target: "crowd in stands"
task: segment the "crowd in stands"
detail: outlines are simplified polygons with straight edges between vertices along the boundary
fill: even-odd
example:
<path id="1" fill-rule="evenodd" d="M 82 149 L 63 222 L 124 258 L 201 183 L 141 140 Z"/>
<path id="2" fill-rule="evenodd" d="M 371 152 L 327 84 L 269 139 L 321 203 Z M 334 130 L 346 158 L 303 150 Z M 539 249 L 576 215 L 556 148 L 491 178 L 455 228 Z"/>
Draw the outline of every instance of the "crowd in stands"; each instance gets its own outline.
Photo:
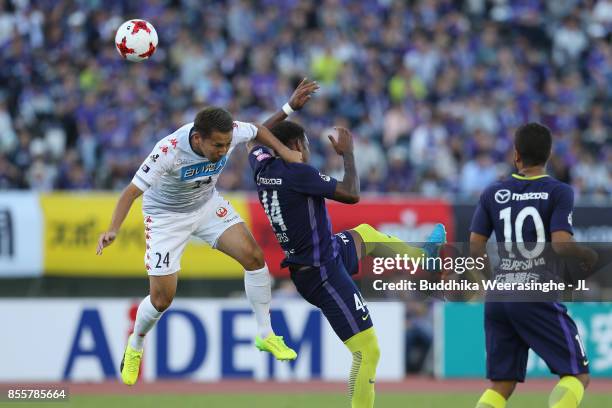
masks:
<path id="1" fill-rule="evenodd" d="M 356 155 L 363 191 L 475 198 L 486 185 L 512 171 L 512 135 L 517 126 L 528 121 L 541 121 L 553 131 L 555 145 L 549 167 L 550 174 L 574 186 L 577 196 L 604 200 L 612 197 L 612 0 L 362 0 L 231 0 L 225 1 L 169 0 L 122 1 L 118 0 L 2 0 L 0 16 L 0 189 L 29 189 L 38 191 L 123 188 L 157 141 L 192 119 L 205 104 L 226 107 L 238 120 L 262 122 L 283 105 L 303 76 L 318 80 L 322 89 L 294 118 L 306 127 L 312 150 L 312 164 L 331 176 L 342 177 L 342 161 L 330 148 L 327 135 L 335 124 L 349 127 L 355 136 Z M 160 39 L 158 52 L 148 61 L 134 64 L 121 59 L 114 47 L 115 30 L 127 18 L 143 18 L 155 25 Z M 253 190 L 253 183 L 245 161 L 238 150 L 219 181 L 221 190 Z"/>

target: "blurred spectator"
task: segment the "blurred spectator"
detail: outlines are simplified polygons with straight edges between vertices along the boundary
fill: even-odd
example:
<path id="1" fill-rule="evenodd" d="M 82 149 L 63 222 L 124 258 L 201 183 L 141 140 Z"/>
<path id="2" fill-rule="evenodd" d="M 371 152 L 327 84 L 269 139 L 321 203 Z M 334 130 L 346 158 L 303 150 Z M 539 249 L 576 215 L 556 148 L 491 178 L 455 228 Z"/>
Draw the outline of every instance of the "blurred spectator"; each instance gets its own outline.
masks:
<path id="1" fill-rule="evenodd" d="M 76 150 L 68 150 L 60 166 L 56 186 L 58 189 L 65 190 L 84 190 L 93 188 L 93 183 L 85 169 L 82 160 L 80 159 Z"/>
<path id="2" fill-rule="evenodd" d="M 426 369 L 425 364 L 433 343 L 434 330 L 433 325 L 433 307 L 431 303 L 420 300 L 410 300 L 406 302 L 406 321 L 405 344 L 406 350 L 406 373 L 412 374 L 422 372 Z M 429 367 L 429 374 L 432 373 L 431 367 Z"/>
<path id="3" fill-rule="evenodd" d="M 411 47 L 404 57 L 404 65 L 412 70 L 417 76 L 421 80 L 428 86 L 430 87 L 437 73 L 438 68 L 441 62 L 439 52 L 436 48 L 422 33 L 418 33 L 415 37 Z"/>
<path id="4" fill-rule="evenodd" d="M 26 181 L 32 190 L 40 192 L 48 192 L 53 190 L 57 173 L 56 168 L 46 162 L 42 156 L 36 156 L 34 159 L 26 174 Z"/>
<path id="5" fill-rule="evenodd" d="M 526 121 L 541 121 L 552 129 L 556 143 L 550 167 L 551 173 L 574 185 L 579 196 L 610 197 L 610 138 L 612 102 L 612 0 L 574 1 L 464 1 L 432 0 L 361 2 L 267 1 L 198 2 L 191 0 L 145 0 L 136 3 L 120 2 L 4 0 L 0 23 L 0 156 L 0 188 L 52 189 L 121 188 L 157 141 L 191 119 L 206 104 L 226 106 L 240 120 L 260 122 L 285 102 L 296 82 L 306 75 L 321 81 L 322 89 L 295 119 L 305 123 L 311 141 L 312 163 L 331 175 L 342 177 L 342 161 L 329 149 L 326 130 L 335 125 L 349 126 L 356 135 L 356 156 L 364 191 L 416 192 L 433 196 L 452 192 L 474 197 L 489 183 L 512 168 L 512 131 Z M 160 39 L 159 49 L 150 61 L 138 64 L 122 61 L 111 46 L 115 30 L 127 16 L 147 18 L 156 26 Z M 252 189 L 248 169 L 237 156 L 220 179 L 220 187 L 228 189 Z M 586 172 L 598 174 L 595 180 L 585 180 Z"/>
<path id="6" fill-rule="evenodd" d="M 587 152 L 583 152 L 580 156 L 580 161 L 576 164 L 572 170 L 572 177 L 574 184 L 578 191 L 588 194 L 597 196 L 608 195 L 612 192 L 612 180 L 608 171 L 607 162 L 596 161 L 593 155 Z"/>
<path id="7" fill-rule="evenodd" d="M 9 161 L 4 154 L 0 153 L 0 189 L 11 189 L 22 188 L 24 183 L 21 180 L 20 170 Z"/>
<path id="8" fill-rule="evenodd" d="M 384 190 L 391 192 L 402 192 L 409 191 L 413 182 L 413 172 L 408 160 L 409 156 L 409 153 L 407 149 L 401 146 L 396 146 L 389 150 L 388 155 L 389 164 L 386 181 L 387 180 Z"/>
<path id="9" fill-rule="evenodd" d="M 336 57 L 332 51 L 331 46 L 327 46 L 322 53 L 317 53 L 312 59 L 311 71 L 315 79 L 319 80 L 324 86 L 334 86 L 338 78 L 338 76 L 342 67 L 342 61 Z"/>
<path id="10" fill-rule="evenodd" d="M 428 117 L 424 119 L 422 123 L 414 129 L 410 138 L 410 155 L 413 165 L 418 168 L 444 166 L 453 165 L 446 160 L 453 160 L 449 157 L 448 150 L 448 132 L 441 122 L 438 114 L 435 112 L 432 114 L 427 114 Z M 440 173 L 447 173 L 445 170 Z"/>
<path id="11" fill-rule="evenodd" d="M 355 137 L 354 144 L 354 151 L 357 170 L 360 177 L 364 177 L 368 173 L 372 171 L 377 171 L 383 175 L 383 177 L 386 176 L 387 170 L 387 159 L 384 152 L 378 143 L 377 143 L 372 140 L 365 137 Z"/>
<path id="12" fill-rule="evenodd" d="M 580 27 L 577 19 L 571 16 L 566 18 L 561 27 L 555 30 L 553 38 L 554 43 L 553 54 L 554 60 L 557 65 L 560 66 L 571 63 L 575 63 L 576 61 L 587 47 L 589 41 L 586 35 Z"/>
<path id="13" fill-rule="evenodd" d="M 477 198 L 482 190 L 483 186 L 487 186 L 496 180 L 498 176 L 494 161 L 488 152 L 479 152 L 476 157 L 465 164 L 460 175 L 460 193 L 465 196 L 473 198 Z"/>
<path id="14" fill-rule="evenodd" d="M 396 104 L 385 114 L 384 121 L 384 127 L 383 142 L 385 147 L 393 146 L 395 144 L 402 138 L 406 138 L 412 129 L 415 121 L 410 112 L 406 111 L 400 104 Z"/>

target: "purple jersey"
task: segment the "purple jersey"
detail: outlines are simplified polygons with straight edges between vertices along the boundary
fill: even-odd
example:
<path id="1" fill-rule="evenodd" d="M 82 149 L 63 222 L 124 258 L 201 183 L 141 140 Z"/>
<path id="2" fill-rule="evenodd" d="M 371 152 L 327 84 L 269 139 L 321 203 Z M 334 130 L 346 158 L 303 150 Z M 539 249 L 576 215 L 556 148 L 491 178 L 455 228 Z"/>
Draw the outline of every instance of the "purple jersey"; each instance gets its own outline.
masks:
<path id="1" fill-rule="evenodd" d="M 570 186 L 549 176 L 524 177 L 513 173 L 511 177 L 491 185 L 482 194 L 472 220 L 470 231 L 489 237 L 494 230 L 498 242 L 521 242 L 530 243 L 551 241 L 551 233 L 557 231 L 566 231 L 573 234 L 572 223 L 572 216 L 574 196 Z"/>
<path id="2" fill-rule="evenodd" d="M 564 270 L 563 261 L 548 248 L 537 250 L 539 245 L 526 243 L 549 242 L 554 231 L 565 231 L 572 233 L 573 190 L 569 186 L 549 176 L 526 177 L 513 175 L 507 179 L 493 184 L 483 192 L 472 220 L 471 231 L 488 237 L 494 230 L 498 242 L 506 243 L 499 246 L 501 262 L 494 272 L 496 280 L 508 282 L 548 281 L 553 279 L 560 281 Z M 556 301 L 561 293 L 530 293 L 488 291 L 485 306 L 485 325 L 487 366 L 487 379 L 525 381 L 529 348 L 534 350 L 545 361 L 552 372 L 561 376 L 588 373 L 588 361 L 581 343 L 576 325 L 563 305 Z"/>
<path id="3" fill-rule="evenodd" d="M 253 170 L 259 198 L 276 236 L 286 256 L 282 263 L 283 268 L 292 264 L 315 266 L 324 265 L 338 256 L 338 245 L 333 237 L 330 219 L 325 204 L 325 198 L 333 197 L 338 180 L 319 173 L 314 167 L 301 163 L 287 163 L 281 159 L 273 156 L 267 148 L 257 145 L 249 153 L 249 163 Z"/>
<path id="4" fill-rule="evenodd" d="M 570 186 L 546 175 L 531 177 L 525 177 L 514 174 L 511 177 L 491 185 L 482 194 L 472 220 L 470 231 L 489 237 L 495 231 L 496 241 L 505 244 L 497 248 L 500 260 L 494 271 L 496 280 L 508 282 L 523 282 L 536 281 L 545 282 L 551 280 L 562 281 L 566 268 L 565 262 L 554 254 L 551 248 L 544 243 L 551 241 L 551 233 L 557 231 L 565 231 L 572 233 L 573 192 Z M 551 291 L 551 298 L 557 295 Z"/>

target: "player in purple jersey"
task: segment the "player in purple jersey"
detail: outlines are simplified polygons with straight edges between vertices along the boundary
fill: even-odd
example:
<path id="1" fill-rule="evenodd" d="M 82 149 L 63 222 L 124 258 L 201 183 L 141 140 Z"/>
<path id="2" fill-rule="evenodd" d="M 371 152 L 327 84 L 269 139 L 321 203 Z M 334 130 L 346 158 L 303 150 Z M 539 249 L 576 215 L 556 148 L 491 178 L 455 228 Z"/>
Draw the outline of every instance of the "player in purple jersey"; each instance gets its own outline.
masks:
<path id="1" fill-rule="evenodd" d="M 330 136 L 330 140 L 335 150 L 344 160 L 345 173 L 342 181 L 326 176 L 307 163 L 309 156 L 308 140 L 302 127 L 295 122 L 274 120 L 265 122 L 277 138 L 291 149 L 301 152 L 304 162 L 287 164 L 275 157 L 269 149 L 249 143 L 249 162 L 253 170 L 260 201 L 269 219 L 278 241 L 286 255 L 281 265 L 290 269 L 291 278 L 302 297 L 314 306 L 319 307 L 340 339 L 344 342 L 353 355 L 353 365 L 350 376 L 349 387 L 353 407 L 371 408 L 374 402 L 374 385 L 376 368 L 380 353 L 369 310 L 358 288 L 350 277 L 358 268 L 359 248 L 365 243 L 365 254 L 374 254 L 378 246 L 390 243 L 411 256 L 435 256 L 446 237 L 444 228 L 440 223 L 436 226 L 426 245 L 422 248 L 411 247 L 396 238 L 380 233 L 367 224 L 333 235 L 331 224 L 325 204 L 325 198 L 349 204 L 358 202 L 360 193 L 359 182 L 355 167 L 352 138 L 348 129 L 338 128 L 338 140 Z"/>
<path id="2" fill-rule="evenodd" d="M 339 246 L 334 237 L 325 204 L 325 197 L 345 203 L 355 203 L 359 201 L 360 188 L 354 160 L 352 139 L 349 130 L 338 128 L 338 141 L 331 139 L 336 151 L 343 156 L 345 167 L 344 179 L 340 181 L 319 173 L 315 168 L 305 163 L 296 163 L 286 166 L 269 151 L 260 145 L 249 149 L 249 161 L 253 170 L 260 201 L 269 219 L 278 241 L 286 255 L 281 265 L 289 268 L 291 278 L 301 296 L 310 303 L 320 308 L 334 330 L 354 356 L 349 383 L 349 392 L 353 407 L 373 408 L 375 375 L 380 353 L 377 339 L 368 307 L 359 290 L 349 275 L 339 255 Z M 286 121 L 270 128 L 289 147 L 302 153 L 306 162 L 309 154 L 307 140 L 301 127 L 293 122 Z"/>
<path id="3" fill-rule="evenodd" d="M 493 231 L 498 241 L 507 243 L 506 251 L 515 243 L 525 251 L 526 243 L 551 243 L 552 250 L 559 255 L 569 256 L 582 260 L 587 268 L 592 268 L 598 259 L 596 253 L 590 249 L 577 245 L 572 236 L 573 191 L 571 187 L 547 175 L 544 170 L 551 152 L 552 140 L 550 131 L 538 123 L 529 123 L 518 128 L 515 134 L 514 159 L 517 173 L 486 188 L 481 196 L 472 220 L 470 241 L 473 255 L 478 256 L 485 252 L 485 245 Z M 560 408 L 574 408 L 579 405 L 589 380 L 588 361 L 575 324 L 563 304 L 556 302 L 502 302 L 486 301 L 485 306 L 485 326 L 487 361 L 487 377 L 492 383 L 478 401 L 477 408 L 503 408 L 518 382 L 524 382 L 529 348 L 543 358 L 552 372 L 561 378 L 549 397 L 549 407 Z M 537 274 L 517 273 L 514 278 L 537 279 Z M 534 252 L 539 247 L 532 245 Z"/>

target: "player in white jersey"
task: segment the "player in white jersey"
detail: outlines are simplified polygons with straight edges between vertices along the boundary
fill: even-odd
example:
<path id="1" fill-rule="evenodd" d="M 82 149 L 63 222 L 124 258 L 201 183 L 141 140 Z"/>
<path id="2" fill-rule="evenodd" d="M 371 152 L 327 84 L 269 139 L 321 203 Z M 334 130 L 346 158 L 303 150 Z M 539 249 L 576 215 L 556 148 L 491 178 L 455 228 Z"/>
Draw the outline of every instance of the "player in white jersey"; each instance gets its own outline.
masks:
<path id="1" fill-rule="evenodd" d="M 115 240 L 117 234 L 135 199 L 144 193 L 143 204 L 146 244 L 144 260 L 150 283 L 150 293 L 139 305 L 133 332 L 128 341 L 121 365 L 121 374 L 124 384 L 133 385 L 137 380 L 144 347 L 144 338 L 171 303 L 175 295 L 181 256 L 191 236 L 195 236 L 238 261 L 245 269 L 245 291 L 255 314 L 258 330 L 256 342 L 260 350 L 271 352 L 279 361 L 296 359 L 295 351 L 286 346 L 282 338 L 274 334 L 270 321 L 271 279 L 260 248 L 242 220 L 229 203 L 217 192 L 215 185 L 231 153 L 238 144 L 254 140 L 275 150 L 287 162 L 302 162 L 301 154 L 288 148 L 276 139 L 266 127 L 233 120 L 231 114 L 222 108 L 208 107 L 197 114 L 194 122 L 183 126 L 157 143 L 150 155 L 143 163 L 129 185 L 123 190 L 114 211 L 109 229 L 100 236 L 97 249 L 98 254 Z M 303 80 L 297 88 L 283 111 L 272 117 L 280 121 L 293 110 L 300 109 L 318 88 L 316 83 Z M 274 119 L 266 122 L 266 126 L 273 126 Z"/>

